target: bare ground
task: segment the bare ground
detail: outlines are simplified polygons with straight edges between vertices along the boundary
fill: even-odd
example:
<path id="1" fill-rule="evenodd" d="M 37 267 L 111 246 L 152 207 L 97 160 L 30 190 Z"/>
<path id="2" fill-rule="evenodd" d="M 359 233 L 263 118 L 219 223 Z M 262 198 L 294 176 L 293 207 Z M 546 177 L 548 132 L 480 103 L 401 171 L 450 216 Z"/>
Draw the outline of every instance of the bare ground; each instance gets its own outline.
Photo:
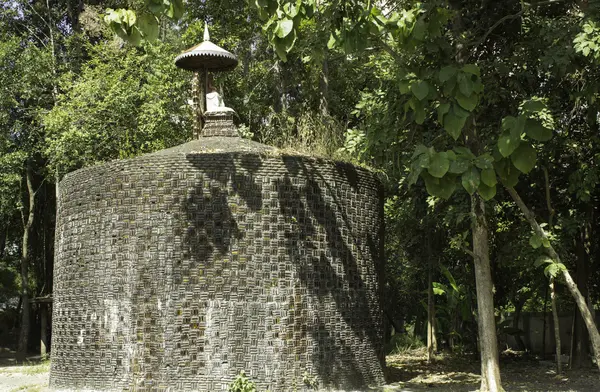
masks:
<path id="1" fill-rule="evenodd" d="M 14 352 L 0 349 L 0 392 L 46 392 L 48 384 L 49 361 L 42 361 L 39 356 L 30 357 L 23 363 L 17 363 L 14 357 Z"/>
<path id="2" fill-rule="evenodd" d="M 389 384 L 377 390 L 384 392 L 419 392 L 423 391 L 448 392 L 458 392 L 477 391 L 479 384 L 479 364 L 474 356 L 461 356 L 439 355 L 433 363 L 427 364 L 425 351 L 421 349 L 408 351 L 387 357 Z M 507 392 L 532 392 L 536 391 L 567 392 L 594 392 L 600 390 L 600 373 L 597 369 L 567 370 L 562 377 L 557 377 L 553 363 L 548 361 L 540 361 L 532 357 L 515 353 L 504 353 L 501 362 L 502 383 Z M 0 352 L 0 392 L 47 392 L 48 381 L 49 361 L 40 361 L 39 357 L 32 357 L 24 364 L 16 364 L 10 352 Z"/>
<path id="3" fill-rule="evenodd" d="M 474 356 L 461 356 L 439 355 L 433 363 L 427 365 L 425 349 L 408 351 L 402 354 L 392 355 L 387 357 L 390 384 L 386 389 L 390 391 L 436 391 L 458 392 L 477 391 L 480 381 L 479 364 Z M 507 392 L 519 391 L 562 392 L 595 392 L 600 390 L 600 373 L 597 368 L 565 371 L 562 377 L 557 377 L 555 364 L 550 361 L 541 361 L 533 357 L 513 352 L 504 352 L 501 358 L 501 372 L 502 384 Z"/>

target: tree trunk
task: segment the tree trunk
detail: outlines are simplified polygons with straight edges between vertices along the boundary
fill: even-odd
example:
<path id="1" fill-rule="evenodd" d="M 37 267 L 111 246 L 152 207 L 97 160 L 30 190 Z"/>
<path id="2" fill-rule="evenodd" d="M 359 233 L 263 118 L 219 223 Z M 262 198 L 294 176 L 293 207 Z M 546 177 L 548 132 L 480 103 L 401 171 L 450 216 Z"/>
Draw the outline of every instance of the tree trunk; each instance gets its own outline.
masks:
<path id="1" fill-rule="evenodd" d="M 542 334 L 543 332 L 542 341 L 542 349 L 541 358 L 545 360 L 546 339 L 546 335 L 547 313 L 547 307 L 548 297 L 549 285 L 546 285 L 544 297 L 543 314 L 543 329 Z"/>
<path id="2" fill-rule="evenodd" d="M 7 235 L 7 230 L 4 226 L 0 228 L 0 259 L 4 257 L 5 247 Z"/>
<path id="3" fill-rule="evenodd" d="M 327 56 L 325 55 L 322 62 L 322 67 L 320 75 L 319 87 L 320 93 L 320 97 L 319 108 L 323 116 L 328 116 L 329 114 L 328 98 L 329 94 L 329 80 L 328 63 Z"/>
<path id="4" fill-rule="evenodd" d="M 585 325 L 580 311 L 576 310 L 574 316 L 574 328 L 572 338 L 572 344 L 573 346 L 571 362 L 571 368 L 581 368 L 590 366 L 589 355 L 589 337 L 585 329 Z M 580 292 L 583 297 L 587 299 L 588 295 L 588 280 L 589 272 L 587 254 L 585 247 L 586 236 L 586 228 L 587 224 L 585 224 L 580 231 L 576 244 L 577 253 L 576 262 L 575 280 Z"/>
<path id="5" fill-rule="evenodd" d="M 567 269 L 565 267 L 561 272 L 569 291 L 574 299 L 586 325 L 591 341 L 598 368 L 600 369 L 600 334 L 586 302 L 586 298 L 582 295 Z M 521 210 L 533 229 L 535 233 L 546 241 L 548 241 L 547 235 L 537 222 L 533 214 L 524 203 L 514 188 L 510 187 L 505 187 Z M 550 243 L 549 246 L 544 248 L 550 257 L 557 263 L 561 263 L 561 259 Z"/>
<path id="6" fill-rule="evenodd" d="M 429 364 L 433 359 L 437 344 L 435 336 L 435 328 L 434 330 L 435 317 L 434 313 L 435 311 L 434 302 L 434 298 L 432 276 L 432 266 L 431 257 L 429 257 L 428 282 L 428 309 L 427 338 L 427 360 Z"/>
<path id="7" fill-rule="evenodd" d="M 557 375 L 562 375 L 561 347 L 560 328 L 559 323 L 559 319 L 557 307 L 556 296 L 556 291 L 555 287 L 554 278 L 550 277 L 551 299 L 552 310 L 554 329 L 556 349 Z"/>
<path id="8" fill-rule="evenodd" d="M 48 340 L 47 336 L 48 314 L 48 308 L 46 303 L 40 303 L 41 334 L 40 337 L 40 354 L 43 360 L 47 357 Z"/>
<path id="9" fill-rule="evenodd" d="M 525 301 L 514 298 L 512 301 L 515 307 L 515 311 L 513 319 L 513 327 L 515 330 L 519 329 L 519 323 L 523 306 Z M 525 351 L 527 347 L 526 346 L 521 337 L 520 333 L 515 333 L 514 336 L 517 346 L 520 351 Z"/>
<path id="10" fill-rule="evenodd" d="M 472 194 L 471 199 L 473 254 L 475 270 L 478 313 L 478 328 L 480 345 L 481 365 L 481 384 L 480 391 L 487 391 L 492 392 L 503 391 L 501 383 L 497 340 L 492 289 L 493 285 L 490 266 L 489 254 L 488 227 L 485 212 L 485 203 L 478 194 Z"/>
<path id="11" fill-rule="evenodd" d="M 27 159 L 26 168 L 26 177 L 27 189 L 29 197 L 28 217 L 26 222 L 23 218 L 24 228 L 22 242 L 22 250 L 20 274 L 21 276 L 21 300 L 22 304 L 21 313 L 21 323 L 20 330 L 17 353 L 17 360 L 21 361 L 25 359 L 27 352 L 30 325 L 29 274 L 30 259 L 29 250 L 29 240 L 31 229 L 35 216 L 35 192 L 33 186 L 33 171 L 31 161 Z"/>

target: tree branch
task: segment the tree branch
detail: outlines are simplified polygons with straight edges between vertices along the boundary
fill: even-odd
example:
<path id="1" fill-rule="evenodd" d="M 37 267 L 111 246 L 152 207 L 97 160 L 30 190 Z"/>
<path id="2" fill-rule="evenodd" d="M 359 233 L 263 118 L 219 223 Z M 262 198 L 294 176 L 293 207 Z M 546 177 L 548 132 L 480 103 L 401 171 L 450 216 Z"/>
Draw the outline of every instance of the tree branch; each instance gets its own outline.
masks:
<path id="1" fill-rule="evenodd" d="M 538 7 L 551 4 L 563 2 L 566 0 L 546 0 L 548 1 L 543 1 L 528 5 L 527 8 L 524 8 L 520 11 L 514 14 L 504 16 L 494 23 L 486 32 L 481 39 L 476 42 L 472 45 L 473 49 L 471 53 L 472 54 L 478 46 L 485 42 L 489 35 L 499 26 L 506 21 L 509 20 L 515 19 L 519 17 L 528 9 L 532 7 Z"/>

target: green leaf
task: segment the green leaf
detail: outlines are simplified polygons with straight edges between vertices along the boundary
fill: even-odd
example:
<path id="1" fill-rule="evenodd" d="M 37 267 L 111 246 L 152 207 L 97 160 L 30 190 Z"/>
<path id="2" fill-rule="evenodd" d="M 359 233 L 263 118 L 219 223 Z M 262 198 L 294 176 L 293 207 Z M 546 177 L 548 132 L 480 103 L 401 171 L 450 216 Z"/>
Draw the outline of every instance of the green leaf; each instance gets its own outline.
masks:
<path id="1" fill-rule="evenodd" d="M 517 170 L 509 159 L 504 158 L 494 163 L 495 168 L 503 184 L 509 187 L 514 187 L 518 183 L 518 179 L 521 173 L 518 169 Z"/>
<path id="2" fill-rule="evenodd" d="M 442 289 L 438 287 L 433 287 L 433 294 L 436 295 L 444 295 L 445 293 L 446 292 Z"/>
<path id="3" fill-rule="evenodd" d="M 498 148 L 503 157 L 507 157 L 511 155 L 515 151 L 519 145 L 521 140 L 513 137 L 510 132 L 504 131 L 498 140 Z"/>
<path id="4" fill-rule="evenodd" d="M 524 173 L 529 173 L 535 166 L 537 157 L 536 150 L 528 143 L 522 142 L 518 147 L 511 155 L 511 159 L 515 167 Z"/>
<path id="5" fill-rule="evenodd" d="M 566 270 L 566 266 L 561 263 L 553 262 L 548 264 L 544 271 L 545 275 L 551 277 L 555 277 L 561 272 Z"/>
<path id="6" fill-rule="evenodd" d="M 440 82 L 444 83 L 449 80 L 454 76 L 455 76 L 458 70 L 455 67 L 451 66 L 447 66 L 443 68 L 442 68 L 439 73 L 439 78 Z"/>
<path id="7" fill-rule="evenodd" d="M 474 64 L 467 64 L 463 66 L 461 70 L 466 73 L 467 73 L 478 76 L 479 78 L 480 74 L 480 70 L 478 66 Z"/>
<path id="8" fill-rule="evenodd" d="M 337 40 L 335 36 L 332 34 L 331 33 L 327 44 L 328 49 L 333 49 L 336 45 Z M 409 91 L 404 92 L 400 91 L 404 94 Z"/>
<path id="9" fill-rule="evenodd" d="M 455 114 L 454 110 L 450 110 L 444 117 L 444 122 L 443 124 L 444 128 L 450 135 L 454 140 L 457 140 L 461 133 L 462 129 L 465 125 L 466 119 Z"/>
<path id="10" fill-rule="evenodd" d="M 529 242 L 529 243 L 534 249 L 538 249 L 542 244 L 542 237 L 536 234 L 534 234 L 530 237 Z"/>
<path id="11" fill-rule="evenodd" d="M 491 169 L 486 169 L 482 170 L 481 175 L 481 181 L 486 185 L 489 187 L 494 187 L 497 183 L 496 173 L 494 169 L 490 168 Z"/>
<path id="12" fill-rule="evenodd" d="M 511 116 L 507 116 L 502 119 L 502 129 L 509 132 L 516 126 L 517 119 L 515 117 Z"/>
<path id="13" fill-rule="evenodd" d="M 535 140 L 544 142 L 548 141 L 552 138 L 553 134 L 552 130 L 545 127 L 537 120 L 531 119 L 526 120 L 525 130 L 527 135 L 531 138 Z"/>
<path id="14" fill-rule="evenodd" d="M 425 34 L 427 26 L 426 22 L 421 18 L 419 18 L 415 23 L 413 28 L 412 33 L 413 38 L 419 41 L 421 41 L 425 38 Z"/>
<path id="15" fill-rule="evenodd" d="M 429 152 L 429 149 L 425 146 L 422 144 L 420 144 L 415 147 L 415 150 L 411 158 L 411 160 L 413 160 L 419 156 L 421 155 Z"/>
<path id="16" fill-rule="evenodd" d="M 477 190 L 480 184 L 480 176 L 479 172 L 475 167 L 471 167 L 471 169 L 463 173 L 461 180 L 463 186 L 467 192 L 471 195 Z"/>
<path id="17" fill-rule="evenodd" d="M 286 14 L 291 18 L 294 18 L 298 13 L 300 8 L 297 4 L 293 3 L 286 3 L 283 5 L 283 9 Z"/>
<path id="18" fill-rule="evenodd" d="M 425 182 L 426 188 L 430 195 L 445 199 L 449 199 L 453 193 L 455 189 L 456 185 L 455 178 L 450 176 L 445 176 L 442 178 L 437 178 L 430 175 L 429 173 L 424 171 L 421 175 Z"/>
<path id="19" fill-rule="evenodd" d="M 275 29 L 275 34 L 280 38 L 284 38 L 288 36 L 291 32 L 293 28 L 293 20 L 289 19 L 282 19 L 277 22 L 277 26 Z"/>
<path id="20" fill-rule="evenodd" d="M 284 44 L 279 43 L 278 44 L 276 40 L 273 42 L 273 46 L 278 56 L 282 61 L 286 62 L 287 60 L 287 52 Z"/>
<path id="21" fill-rule="evenodd" d="M 123 23 L 130 27 L 134 26 L 136 22 L 136 15 L 134 11 L 130 10 L 120 9 L 122 10 L 119 10 L 121 14 L 121 19 Z"/>
<path id="22" fill-rule="evenodd" d="M 459 83 L 459 89 L 462 94 L 467 97 L 471 96 L 473 92 L 473 83 L 470 77 L 466 76 L 464 74 L 460 75 L 458 79 Z"/>
<path id="23" fill-rule="evenodd" d="M 471 150 L 465 147 L 461 146 L 457 147 L 455 147 L 454 150 L 456 153 L 469 159 L 476 159 L 476 157 L 471 151 Z"/>
<path id="24" fill-rule="evenodd" d="M 488 201 L 494 198 L 496 194 L 496 185 L 490 186 L 487 185 L 482 182 L 481 182 L 478 188 L 478 192 L 481 197 L 486 201 Z"/>
<path id="25" fill-rule="evenodd" d="M 437 109 L 438 115 L 438 122 L 441 124 L 443 124 L 443 118 L 446 113 L 450 110 L 450 104 L 448 103 L 443 103 L 439 105 Z"/>
<path id="26" fill-rule="evenodd" d="M 470 96 L 466 96 L 460 92 L 458 93 L 457 93 L 455 97 L 459 105 L 466 110 L 470 112 L 474 110 L 477 105 L 478 101 L 477 95 L 475 94 L 471 94 Z"/>
<path id="27" fill-rule="evenodd" d="M 448 172 L 450 173 L 457 174 L 461 174 L 468 170 L 470 168 L 471 164 L 472 163 L 468 160 L 463 158 L 459 158 L 455 160 L 450 162 L 450 166 Z"/>
<path id="28" fill-rule="evenodd" d="M 184 10 L 183 0 L 171 0 L 170 10 L 171 16 L 169 16 L 173 19 L 178 20 L 183 16 Z"/>
<path id="29" fill-rule="evenodd" d="M 420 125 L 425 121 L 426 113 L 422 102 L 418 100 L 413 97 L 408 102 L 411 108 L 413 109 L 415 122 Z"/>
<path id="30" fill-rule="evenodd" d="M 542 237 L 542 243 L 545 248 L 549 248 L 550 247 L 550 243 L 548 238 L 546 237 Z"/>
<path id="31" fill-rule="evenodd" d="M 416 161 L 420 168 L 428 168 L 430 164 L 431 156 L 431 155 L 432 154 L 429 153 L 425 154 L 419 155 L 417 160 Z"/>
<path id="32" fill-rule="evenodd" d="M 149 41 L 153 41 L 157 39 L 159 34 L 159 25 L 157 20 L 155 16 L 148 13 L 144 13 L 138 20 L 138 26 L 142 33 L 144 38 Z"/>
<path id="33" fill-rule="evenodd" d="M 545 109 L 546 109 L 546 105 L 542 102 L 538 100 L 532 99 L 523 103 L 521 110 L 526 113 L 536 113 L 540 112 Z"/>
<path id="34" fill-rule="evenodd" d="M 426 81 L 420 81 L 418 82 L 412 83 L 411 87 L 410 87 L 412 92 L 415 96 L 415 97 L 421 101 L 426 98 L 429 93 L 430 88 L 428 82 Z"/>
<path id="35" fill-rule="evenodd" d="M 520 140 L 522 135 L 525 131 L 525 126 L 527 118 L 527 117 L 523 115 L 519 115 L 516 120 L 515 126 L 510 130 L 511 136 L 516 140 Z"/>
<path id="36" fill-rule="evenodd" d="M 477 167 L 481 169 L 489 169 L 493 168 L 493 163 L 494 159 L 489 153 L 485 153 L 476 158 L 474 162 Z"/>
<path id="37" fill-rule="evenodd" d="M 547 264 L 555 262 L 550 257 L 546 255 L 541 255 L 543 256 L 538 257 L 534 263 L 534 267 L 536 267 L 536 268 L 544 264 Z M 539 248 L 539 247 L 541 244 L 536 247 L 533 248 Z M 530 245 L 531 243 L 531 238 L 530 240 Z"/>
<path id="38" fill-rule="evenodd" d="M 428 169 L 429 174 L 430 174 L 434 177 L 440 178 L 444 176 L 448 171 L 451 162 L 447 158 L 445 153 L 435 153 L 431 158 Z"/>
<path id="39" fill-rule="evenodd" d="M 419 176 L 423 170 L 423 169 L 415 160 L 411 166 L 409 174 L 407 179 L 408 183 L 409 187 L 410 186 L 414 185 L 417 181 Z"/>

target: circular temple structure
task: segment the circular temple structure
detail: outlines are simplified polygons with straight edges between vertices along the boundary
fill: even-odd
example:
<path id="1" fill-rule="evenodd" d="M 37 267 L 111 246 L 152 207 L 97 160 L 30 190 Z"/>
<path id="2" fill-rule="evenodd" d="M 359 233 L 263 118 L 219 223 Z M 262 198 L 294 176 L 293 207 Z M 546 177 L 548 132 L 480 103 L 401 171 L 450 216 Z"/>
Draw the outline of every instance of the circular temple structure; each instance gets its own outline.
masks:
<path id="1" fill-rule="evenodd" d="M 167 391 L 224 391 L 242 370 L 263 390 L 275 392 L 329 388 L 352 390 L 383 384 L 383 318 L 380 303 L 383 227 L 381 186 L 371 173 L 353 165 L 300 156 L 286 156 L 272 148 L 235 137 L 214 136 L 193 141 L 174 148 L 128 160 L 119 160 L 75 171 L 62 180 L 57 219 L 51 373 L 50 385 L 54 390 Z"/>

